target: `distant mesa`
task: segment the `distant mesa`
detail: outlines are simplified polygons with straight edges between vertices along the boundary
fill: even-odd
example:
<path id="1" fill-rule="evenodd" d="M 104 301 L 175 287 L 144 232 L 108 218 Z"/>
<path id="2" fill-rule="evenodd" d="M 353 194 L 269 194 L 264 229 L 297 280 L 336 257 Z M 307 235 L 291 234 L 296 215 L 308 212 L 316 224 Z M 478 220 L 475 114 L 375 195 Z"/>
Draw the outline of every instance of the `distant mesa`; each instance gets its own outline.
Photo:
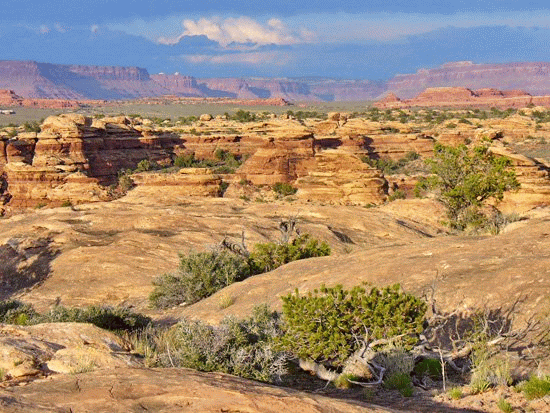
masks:
<path id="1" fill-rule="evenodd" d="M 462 87 L 439 87 L 435 88 L 428 88 L 423 91 L 414 98 L 401 100 L 395 94 L 391 93 L 386 96 L 373 105 L 381 109 L 398 109 L 416 107 L 483 107 L 514 108 L 525 107 L 532 104 L 539 106 L 550 106 L 550 96 L 532 96 L 527 92 L 520 90 L 500 90 L 492 88 L 486 88 L 475 90 Z"/>
<path id="2" fill-rule="evenodd" d="M 504 93 L 503 98 L 521 97 L 521 91 L 534 96 L 550 96 L 550 62 L 526 62 L 502 64 L 478 64 L 468 61 L 447 63 L 439 67 L 428 69 L 418 69 L 416 73 L 396 75 L 388 80 L 356 80 L 306 77 L 300 78 L 204 78 L 189 76 L 177 72 L 173 74 L 160 73 L 150 75 L 146 69 L 137 67 L 70 65 L 62 65 L 29 61 L 0 61 L 0 89 L 10 90 L 23 99 L 55 99 L 71 103 L 56 103 L 56 105 L 73 105 L 77 102 L 96 100 L 117 101 L 159 97 L 170 95 L 182 97 L 247 99 L 283 99 L 290 102 L 309 101 L 371 101 L 384 97 L 388 101 L 398 99 L 412 99 L 427 89 L 438 88 L 461 88 L 473 91 L 479 95 L 488 96 L 494 93 Z M 456 97 L 464 100 L 468 90 L 461 90 L 465 97 Z"/>

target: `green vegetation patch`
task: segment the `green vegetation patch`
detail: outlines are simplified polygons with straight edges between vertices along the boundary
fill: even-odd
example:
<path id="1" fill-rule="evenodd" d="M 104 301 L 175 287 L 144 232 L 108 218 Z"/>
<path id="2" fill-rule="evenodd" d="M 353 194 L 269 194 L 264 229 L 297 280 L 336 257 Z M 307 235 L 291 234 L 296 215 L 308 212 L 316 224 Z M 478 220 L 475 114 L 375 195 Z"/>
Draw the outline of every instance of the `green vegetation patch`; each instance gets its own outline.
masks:
<path id="1" fill-rule="evenodd" d="M 123 307 L 95 306 L 91 306 L 80 308 L 68 308 L 61 306 L 53 307 L 49 312 L 42 314 L 37 313 L 32 306 L 15 300 L 7 300 L 5 301 L 0 301 L 0 323 L 20 325 L 31 325 L 43 323 L 68 322 L 90 323 L 104 329 L 117 332 L 141 330 L 151 323 L 150 318 L 141 314 L 133 312 L 127 308 Z"/>
<path id="2" fill-rule="evenodd" d="M 186 255 L 180 255 L 180 264 L 176 274 L 165 274 L 153 281 L 154 289 L 149 298 L 151 305 L 156 308 L 169 308 L 183 303 L 192 304 L 209 296 L 235 282 L 243 280 L 250 276 L 269 271 L 292 261 L 308 258 L 329 255 L 331 250 L 327 243 L 318 241 L 308 234 L 304 234 L 287 243 L 277 243 L 273 242 L 255 245 L 251 254 L 247 257 L 236 254 L 224 249 L 207 252 L 193 253 Z"/>
<path id="3" fill-rule="evenodd" d="M 324 286 L 302 296 L 297 292 L 283 297 L 283 334 L 280 340 L 282 348 L 299 358 L 308 359 L 334 367 L 342 367 L 344 363 L 360 346 L 362 341 L 357 338 L 368 336 L 368 340 L 387 338 L 403 335 L 402 341 L 404 345 L 410 345 L 417 341 L 416 335 L 422 332 L 424 317 L 427 307 L 423 301 L 410 294 L 401 292 L 399 284 L 380 289 L 373 287 L 369 290 L 362 286 L 357 286 L 348 291 L 338 285 L 331 288 Z"/>

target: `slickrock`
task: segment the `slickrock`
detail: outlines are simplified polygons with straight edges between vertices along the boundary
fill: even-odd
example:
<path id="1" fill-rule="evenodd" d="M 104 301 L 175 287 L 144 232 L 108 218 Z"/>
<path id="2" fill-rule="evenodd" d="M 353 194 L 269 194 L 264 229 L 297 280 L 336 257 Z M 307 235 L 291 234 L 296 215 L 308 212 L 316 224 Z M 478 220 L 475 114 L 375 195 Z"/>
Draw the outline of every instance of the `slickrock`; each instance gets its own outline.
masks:
<path id="1" fill-rule="evenodd" d="M 130 353 L 127 346 L 121 338 L 114 334 L 99 328 L 91 324 L 77 323 L 45 323 L 31 326 L 0 325 L 0 367 L 5 373 L 4 380 L 17 379 L 55 373 L 77 373 L 103 368 L 117 369 L 130 366 L 137 367 L 141 366 L 139 359 Z"/>
<path id="2" fill-rule="evenodd" d="M 359 205 L 380 204 L 386 199 L 387 189 L 387 182 L 380 171 L 369 166 L 356 156 L 345 151 L 329 149 L 316 153 L 313 162 L 308 163 L 307 175 L 296 180 L 295 184 L 298 189 L 296 196 L 300 199 L 307 201 L 316 201 L 344 205 Z"/>
<path id="3" fill-rule="evenodd" d="M 120 368 L 107 370 L 99 370 L 89 373 L 58 376 L 35 382 L 23 387 L 15 387 L 0 391 L 0 408 L 6 413 L 71 412 L 75 413 L 94 412 L 110 412 L 115 413 L 145 411 L 164 412 L 215 413 L 222 412 L 277 413 L 288 411 L 296 413 L 333 413 L 337 412 L 356 413 L 398 413 L 398 410 L 380 407 L 367 403 L 334 399 L 315 394 L 277 387 L 220 373 L 202 373 L 187 369 L 149 369 Z"/>
<path id="4" fill-rule="evenodd" d="M 229 286 L 214 295 L 191 306 L 173 312 L 175 314 L 216 323 L 227 316 L 249 314 L 257 303 L 266 303 L 274 309 L 281 309 L 282 303 L 281 296 L 291 293 L 297 288 L 302 293 L 318 288 L 322 284 L 333 285 L 340 284 L 348 288 L 366 282 L 379 286 L 384 286 L 399 283 L 405 291 L 421 296 L 434 294 L 435 304 L 440 311 L 450 312 L 457 309 L 476 308 L 507 309 L 518 300 L 516 311 L 518 326 L 535 314 L 544 315 L 547 310 L 547 300 L 550 283 L 550 208 L 544 208 L 530 213 L 530 219 L 513 223 L 497 236 L 485 237 L 460 236 L 424 238 L 412 243 L 396 241 L 395 245 L 376 245 L 345 254 L 293 262 L 268 273 L 255 276 Z M 388 204 L 392 214 L 402 215 L 402 226 L 423 231 L 413 223 L 419 218 L 413 211 L 422 208 L 408 200 L 398 201 Z M 220 310 L 219 303 L 222 296 L 234 297 L 234 303 L 226 309 Z M 386 211 L 386 207 L 367 210 L 372 213 L 371 220 L 375 221 Z M 364 224 L 364 220 L 357 218 L 357 225 Z"/>
<path id="5" fill-rule="evenodd" d="M 0 274 L 6 274 L 8 285 L 21 287 L 10 290 L 11 297 L 33 304 L 40 312 L 48 309 L 60 297 L 63 306 L 81 306 L 94 304 L 131 305 L 138 311 L 149 311 L 147 298 L 153 287 L 152 280 L 165 273 L 174 272 L 178 265 L 178 254 L 205 250 L 220 243 L 226 235 L 231 239 L 240 240 L 243 229 L 250 249 L 255 243 L 279 240 L 278 226 L 281 220 L 296 217 L 301 231 L 327 241 L 336 254 L 355 249 L 370 249 L 374 246 L 415 242 L 427 236 L 435 236 L 445 229 L 438 221 L 445 217 L 442 211 L 436 212 L 421 202 L 422 207 L 410 206 L 406 209 L 430 210 L 427 219 L 401 217 L 393 212 L 388 214 L 374 208 L 310 205 L 282 202 L 265 203 L 247 202 L 240 199 L 193 197 L 185 197 L 165 186 L 138 186 L 124 197 L 114 201 L 79 205 L 72 208 L 42 209 L 0 220 Z M 45 240 L 40 245 L 27 242 L 38 238 Z"/>

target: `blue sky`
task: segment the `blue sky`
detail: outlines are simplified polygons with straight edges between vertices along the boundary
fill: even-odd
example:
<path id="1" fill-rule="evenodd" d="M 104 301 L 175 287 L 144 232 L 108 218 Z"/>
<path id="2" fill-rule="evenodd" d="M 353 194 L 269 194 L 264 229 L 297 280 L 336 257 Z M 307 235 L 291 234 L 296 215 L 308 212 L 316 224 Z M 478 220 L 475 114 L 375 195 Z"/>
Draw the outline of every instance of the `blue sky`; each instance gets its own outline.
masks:
<path id="1" fill-rule="evenodd" d="M 474 0 L 452 1 L 418 0 L 306 1 L 267 0 L 252 2 L 198 0 L 108 0 L 0 0 L 0 60 L 34 60 L 51 63 L 138 66 L 147 68 L 151 73 L 176 71 L 198 77 L 217 76 L 264 76 L 287 77 L 314 76 L 365 79 L 387 79 L 398 73 L 413 72 L 422 67 L 433 67 L 449 61 L 472 60 L 478 63 L 499 63 L 519 61 L 546 61 L 550 59 L 550 4 L 540 1 L 525 2 L 506 0 L 482 1 Z"/>

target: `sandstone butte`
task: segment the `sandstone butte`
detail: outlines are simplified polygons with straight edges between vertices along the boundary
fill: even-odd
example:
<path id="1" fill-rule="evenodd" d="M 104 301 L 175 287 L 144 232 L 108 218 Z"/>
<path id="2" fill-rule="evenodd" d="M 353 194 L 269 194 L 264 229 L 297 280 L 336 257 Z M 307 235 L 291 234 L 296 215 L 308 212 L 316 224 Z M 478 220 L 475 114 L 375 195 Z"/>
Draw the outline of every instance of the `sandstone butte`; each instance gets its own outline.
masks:
<path id="1" fill-rule="evenodd" d="M 379 101 L 375 102 L 374 106 L 383 109 L 401 109 L 415 107 L 428 107 L 426 108 L 451 107 L 455 108 L 468 107 L 476 108 L 485 107 L 487 108 L 494 107 L 502 109 L 511 108 L 523 108 L 531 105 L 540 106 L 550 106 L 550 96 L 533 96 L 526 92 L 519 90 L 500 90 L 489 88 L 474 90 L 463 87 L 435 87 L 426 89 L 415 97 L 408 99 L 401 100 L 395 93 L 391 92 Z"/>

